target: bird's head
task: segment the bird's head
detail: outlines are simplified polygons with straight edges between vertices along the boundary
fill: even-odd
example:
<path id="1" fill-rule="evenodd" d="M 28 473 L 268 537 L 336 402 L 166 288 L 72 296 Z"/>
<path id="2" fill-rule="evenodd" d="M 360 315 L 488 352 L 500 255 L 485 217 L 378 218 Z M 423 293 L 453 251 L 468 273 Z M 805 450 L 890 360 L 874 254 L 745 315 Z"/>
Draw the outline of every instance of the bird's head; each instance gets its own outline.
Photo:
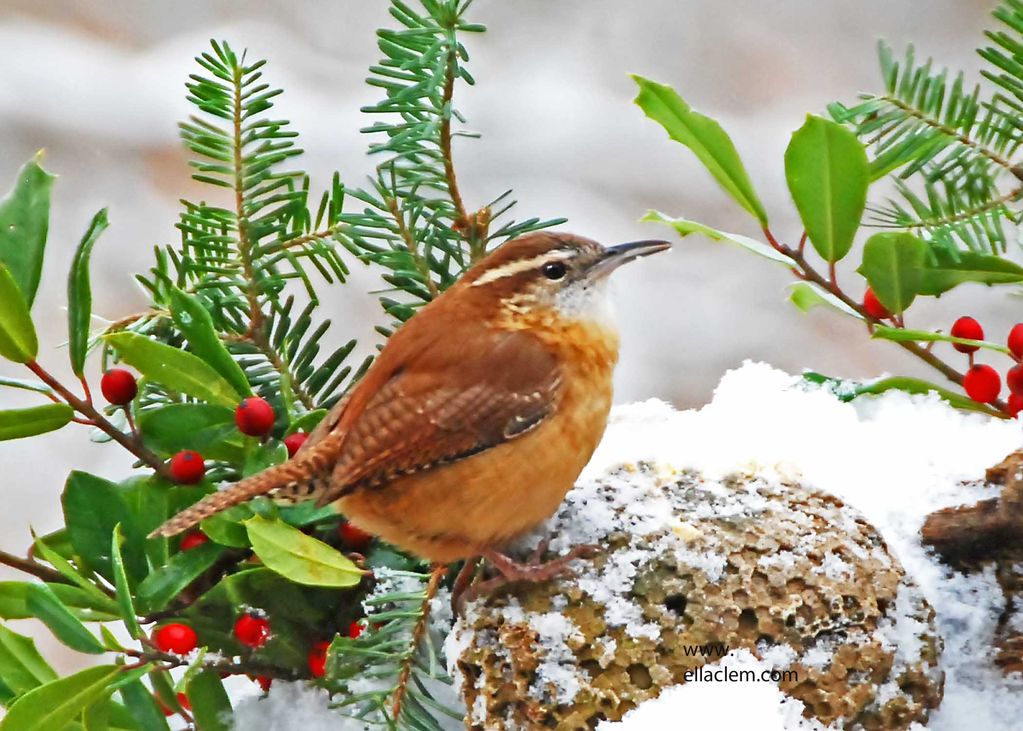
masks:
<path id="1" fill-rule="evenodd" d="M 590 239 L 559 232 L 537 232 L 509 241 L 488 255 L 467 271 L 458 286 L 464 293 L 496 307 L 502 312 L 526 315 L 543 312 L 574 320 L 602 320 L 606 315 L 605 286 L 608 276 L 621 265 L 641 257 L 669 249 L 670 243 L 659 240 L 644 240 L 605 247 Z"/>

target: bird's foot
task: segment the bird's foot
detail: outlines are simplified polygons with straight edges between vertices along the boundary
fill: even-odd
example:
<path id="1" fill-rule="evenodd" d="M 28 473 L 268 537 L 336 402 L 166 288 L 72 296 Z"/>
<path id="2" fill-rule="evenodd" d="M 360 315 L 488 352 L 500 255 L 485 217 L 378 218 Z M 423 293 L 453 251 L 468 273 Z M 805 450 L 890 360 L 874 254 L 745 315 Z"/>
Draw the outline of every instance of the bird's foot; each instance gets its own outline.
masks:
<path id="1" fill-rule="evenodd" d="M 500 552 L 491 550 L 482 554 L 500 575 L 495 577 L 470 583 L 477 567 L 478 559 L 471 559 L 466 562 L 456 579 L 452 592 L 452 606 L 456 613 L 460 614 L 467 603 L 512 583 L 521 582 L 538 582 L 550 580 L 571 573 L 570 563 L 576 559 L 591 557 L 599 550 L 599 546 L 591 545 L 577 546 L 565 555 L 546 561 L 540 561 L 549 541 L 542 541 L 525 562 L 519 562 Z"/>

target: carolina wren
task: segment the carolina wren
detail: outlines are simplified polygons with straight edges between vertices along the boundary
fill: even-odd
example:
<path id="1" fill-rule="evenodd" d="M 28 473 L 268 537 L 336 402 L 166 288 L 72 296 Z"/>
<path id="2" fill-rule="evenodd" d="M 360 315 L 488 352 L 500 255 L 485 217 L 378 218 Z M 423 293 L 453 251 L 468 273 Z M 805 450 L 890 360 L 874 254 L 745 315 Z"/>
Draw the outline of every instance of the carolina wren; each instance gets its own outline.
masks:
<path id="1" fill-rule="evenodd" d="M 502 546 L 534 529 L 553 514 L 589 459 L 605 429 L 612 398 L 612 373 L 618 357 L 618 333 L 611 319 L 606 294 L 606 277 L 623 263 L 670 248 L 664 241 L 641 241 L 608 247 L 570 234 L 540 232 L 509 241 L 469 269 L 462 278 L 415 315 L 391 337 L 365 376 L 314 430 L 294 458 L 212 494 L 167 521 L 152 535 L 171 536 L 226 508 L 263 494 L 283 501 L 314 500 L 320 505 L 332 503 L 355 525 L 399 547 L 439 564 L 484 555 L 507 580 L 547 578 L 564 566 L 567 557 L 538 566 L 518 563 L 501 553 Z"/>

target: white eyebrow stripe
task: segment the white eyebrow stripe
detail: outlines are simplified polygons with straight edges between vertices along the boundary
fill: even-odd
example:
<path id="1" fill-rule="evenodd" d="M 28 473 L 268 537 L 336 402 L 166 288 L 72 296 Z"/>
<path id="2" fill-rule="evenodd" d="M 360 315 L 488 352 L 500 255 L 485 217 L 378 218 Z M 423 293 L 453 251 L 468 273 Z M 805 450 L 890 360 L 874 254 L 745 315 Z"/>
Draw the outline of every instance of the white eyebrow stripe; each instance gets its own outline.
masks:
<path id="1" fill-rule="evenodd" d="M 537 267 L 546 262 L 550 261 L 567 259 L 575 255 L 575 251 L 568 249 L 555 249 L 525 260 L 512 261 L 497 268 L 486 272 L 470 285 L 474 287 L 489 283 L 499 279 L 508 277 Z"/>

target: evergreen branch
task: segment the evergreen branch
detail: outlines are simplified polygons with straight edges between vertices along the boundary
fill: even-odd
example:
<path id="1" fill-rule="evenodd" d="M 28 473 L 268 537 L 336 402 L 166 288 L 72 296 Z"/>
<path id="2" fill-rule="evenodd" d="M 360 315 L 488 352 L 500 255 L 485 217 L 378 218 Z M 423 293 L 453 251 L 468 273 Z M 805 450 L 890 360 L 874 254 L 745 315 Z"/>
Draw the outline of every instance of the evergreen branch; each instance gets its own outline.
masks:
<path id="1" fill-rule="evenodd" d="M 410 679 L 414 665 L 417 651 L 428 625 L 430 604 L 436 595 L 441 581 L 448 571 L 444 565 L 435 565 L 432 569 L 420 609 L 418 618 L 415 624 L 409 644 L 410 648 L 402 662 L 391 706 L 391 717 L 396 720 L 401 717 Z"/>

